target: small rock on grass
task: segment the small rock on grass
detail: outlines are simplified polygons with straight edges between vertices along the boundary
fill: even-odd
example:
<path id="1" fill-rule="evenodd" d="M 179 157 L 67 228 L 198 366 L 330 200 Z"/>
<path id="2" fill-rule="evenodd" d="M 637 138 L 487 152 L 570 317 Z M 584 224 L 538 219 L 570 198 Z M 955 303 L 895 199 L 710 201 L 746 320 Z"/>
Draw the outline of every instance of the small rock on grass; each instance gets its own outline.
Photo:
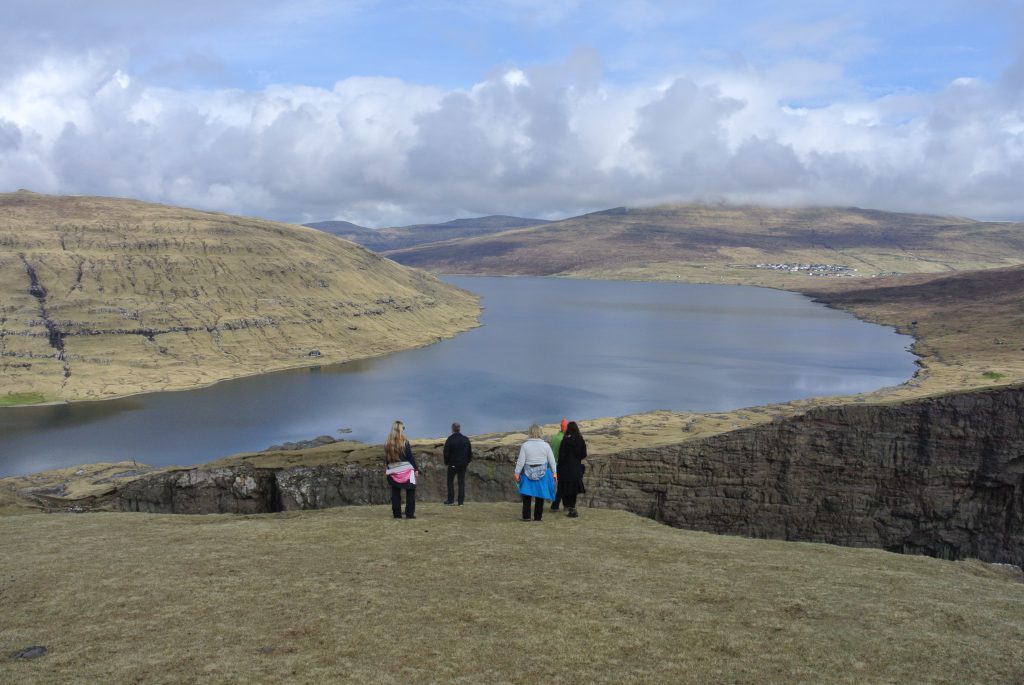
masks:
<path id="1" fill-rule="evenodd" d="M 46 646 L 30 646 L 13 653 L 10 658 L 16 660 L 28 660 L 35 659 L 44 655 L 48 652 Z"/>

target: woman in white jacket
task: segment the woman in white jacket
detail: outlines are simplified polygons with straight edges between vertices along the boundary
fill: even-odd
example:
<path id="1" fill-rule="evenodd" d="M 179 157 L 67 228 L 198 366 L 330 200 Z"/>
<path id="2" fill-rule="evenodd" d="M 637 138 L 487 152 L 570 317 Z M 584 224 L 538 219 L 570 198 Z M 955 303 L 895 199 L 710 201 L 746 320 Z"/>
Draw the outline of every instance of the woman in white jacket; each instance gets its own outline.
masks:
<path id="1" fill-rule="evenodd" d="M 530 521 L 531 499 L 533 503 L 533 521 L 541 521 L 545 501 L 553 501 L 555 496 L 555 487 L 557 479 L 557 468 L 554 456 L 549 444 L 543 439 L 540 426 L 534 423 L 529 429 L 529 437 L 521 447 L 515 469 L 514 477 L 519 486 L 519 491 L 522 496 L 522 521 Z"/>

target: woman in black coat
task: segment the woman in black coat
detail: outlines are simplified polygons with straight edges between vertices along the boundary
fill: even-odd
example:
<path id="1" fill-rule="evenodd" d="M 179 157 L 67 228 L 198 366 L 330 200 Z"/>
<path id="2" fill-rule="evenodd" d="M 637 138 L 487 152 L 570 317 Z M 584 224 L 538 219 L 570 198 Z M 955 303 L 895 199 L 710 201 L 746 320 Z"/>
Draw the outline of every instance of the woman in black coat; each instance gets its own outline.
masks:
<path id="1" fill-rule="evenodd" d="M 583 477 L 585 469 L 583 463 L 587 456 L 587 448 L 575 421 L 570 421 L 567 426 L 559 450 L 558 469 L 562 500 L 566 508 L 568 517 L 578 517 L 576 503 L 578 494 L 585 492 Z"/>

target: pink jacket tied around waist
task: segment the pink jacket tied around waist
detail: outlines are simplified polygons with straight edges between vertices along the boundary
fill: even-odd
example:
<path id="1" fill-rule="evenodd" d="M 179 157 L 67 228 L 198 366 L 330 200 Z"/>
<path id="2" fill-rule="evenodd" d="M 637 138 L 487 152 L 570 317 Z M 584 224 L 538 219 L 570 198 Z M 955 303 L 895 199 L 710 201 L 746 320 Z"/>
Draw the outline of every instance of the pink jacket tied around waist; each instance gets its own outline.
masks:
<path id="1" fill-rule="evenodd" d="M 386 475 L 394 482 L 400 484 L 409 483 L 416 486 L 416 475 L 415 468 L 407 461 L 402 461 L 389 466 L 386 471 Z"/>

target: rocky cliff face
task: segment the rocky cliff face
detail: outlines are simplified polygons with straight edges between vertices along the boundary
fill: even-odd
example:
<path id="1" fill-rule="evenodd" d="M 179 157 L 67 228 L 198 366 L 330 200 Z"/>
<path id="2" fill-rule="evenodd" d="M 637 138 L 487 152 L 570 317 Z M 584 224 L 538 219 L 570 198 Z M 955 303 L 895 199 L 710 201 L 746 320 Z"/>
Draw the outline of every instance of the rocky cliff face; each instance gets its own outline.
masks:
<path id="1" fill-rule="evenodd" d="M 351 463 L 272 469 L 245 465 L 223 468 L 199 468 L 161 473 L 136 480 L 119 489 L 115 497 L 115 506 L 124 511 L 194 514 L 203 513 L 253 513 L 326 508 L 338 506 L 390 503 L 390 490 L 383 475 L 382 467 Z M 467 476 L 467 490 L 474 501 L 502 501 L 516 499 L 517 491 L 511 475 L 517 451 L 506 448 L 480 451 Z M 417 460 L 421 467 L 421 481 L 417 491 L 418 501 L 439 502 L 446 496 L 445 468 L 442 462 L 441 444 L 416 449 Z"/>
<path id="2" fill-rule="evenodd" d="M 664 448 L 631 450 L 598 461 L 588 475 L 588 503 L 595 506 L 622 508 L 680 527 L 719 533 L 869 547 L 948 558 L 973 557 L 988 561 L 1024 565 L 1024 390 L 1019 388 L 950 395 L 891 405 L 850 405 L 816 409 L 791 419 Z"/>
<path id="3" fill-rule="evenodd" d="M 964 557 L 1024 565 L 1024 386 L 1005 389 L 947 395 L 891 405 L 849 405 L 821 408 L 770 424 L 663 447 L 634 449 L 590 459 L 583 505 L 628 510 L 678 527 L 719 533 L 877 548 L 954 559 Z M 261 471 L 247 467 L 167 473 L 133 482 L 118 493 L 118 504 L 124 510 L 185 513 L 273 511 L 388 502 L 389 492 L 377 466 L 343 464 Z M 468 495 L 474 501 L 513 501 L 517 495 L 510 476 L 517 449 L 499 446 L 479 453 L 469 470 Z M 445 488 L 439 445 L 417 450 L 423 469 L 420 501 L 441 501 Z"/>

